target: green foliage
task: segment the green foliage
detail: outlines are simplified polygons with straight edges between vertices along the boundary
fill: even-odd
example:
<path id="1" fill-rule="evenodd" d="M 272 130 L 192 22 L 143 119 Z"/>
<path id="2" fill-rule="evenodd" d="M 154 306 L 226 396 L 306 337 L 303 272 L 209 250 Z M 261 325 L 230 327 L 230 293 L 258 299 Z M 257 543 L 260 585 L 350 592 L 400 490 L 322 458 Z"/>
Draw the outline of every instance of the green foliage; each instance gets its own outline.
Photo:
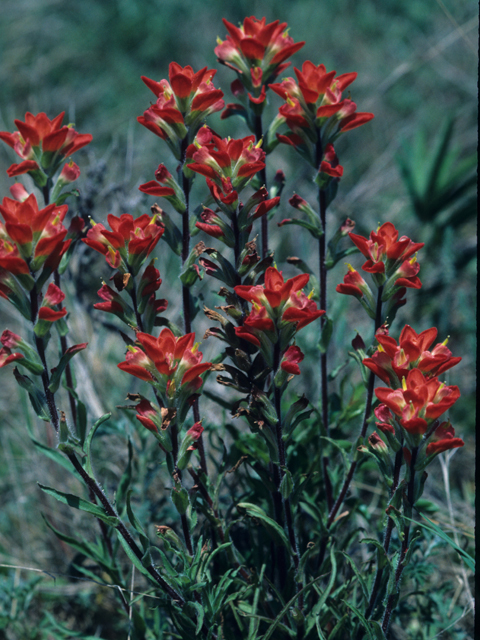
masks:
<path id="1" fill-rule="evenodd" d="M 390 638 L 466 640 L 472 637 L 468 593 L 474 563 L 468 543 L 473 487 L 467 463 L 454 464 L 451 479 L 461 544 L 444 531 L 446 509 L 438 464 L 434 463 L 421 510 L 444 521 L 410 519 L 401 511 L 406 485 L 402 482 L 392 497 L 371 455 L 359 454 L 368 375 L 358 350 L 347 358 L 345 347 L 358 329 L 369 345 L 373 325 L 333 293 L 345 258 L 359 252 L 344 240 L 328 243 L 329 312 L 321 337 L 310 327 L 297 340 L 304 353 L 329 355 L 328 434 L 318 402 L 318 362 L 308 363 L 279 401 L 250 393 L 251 383 L 266 385 L 272 372 L 243 345 L 233 353 L 204 355 L 218 364 L 232 361 L 221 389 L 210 375 L 201 402 L 209 476 L 196 463 L 196 452 L 173 472 L 152 434 L 140 429 L 129 409 L 115 410 L 127 391 L 136 392 L 141 382 L 122 379 L 116 367 L 135 333 L 91 308 L 100 279 L 110 277 L 105 263 L 77 248 L 62 265 L 62 285 L 80 296 L 69 318 L 72 336 L 89 332 L 89 355 L 81 354 L 73 390 L 64 378 L 69 359 L 49 344 L 48 362 L 58 363 L 48 387 L 65 409 L 70 391 L 76 402 L 76 419 L 65 425 L 59 443 L 50 427 L 47 398 L 30 378 L 16 374 L 19 389 L 5 385 L 0 401 L 7 403 L 0 477 L 4 506 L 0 515 L 1 562 L 51 570 L 57 581 L 46 589 L 47 578 L 18 569 L 0 575 L 0 635 L 8 640 L 50 640 L 130 637 L 134 640 L 184 638 L 274 640 L 385 639 L 380 622 L 389 595 L 396 603 Z M 358 233 L 366 233 L 387 215 L 403 232 L 426 245 L 422 267 L 423 293 L 408 310 L 422 327 L 438 325 L 442 340 L 452 334 L 451 350 L 464 355 L 461 387 L 466 403 L 455 417 L 457 433 L 473 433 L 474 371 L 472 357 L 474 341 L 474 193 L 476 157 L 469 141 L 475 125 L 468 43 L 473 11 L 466 1 L 445 9 L 460 26 L 453 28 L 440 4 L 353 2 L 321 3 L 307 0 L 281 5 L 268 0 L 261 6 L 268 19 L 288 20 L 292 37 L 308 41 L 294 65 L 307 58 L 343 72 L 357 70 L 363 78 L 354 99 L 377 113 L 371 132 L 342 137 L 339 148 L 346 171 L 339 189 L 332 182 L 329 213 L 337 226 L 348 216 L 356 217 Z M 143 214 L 152 203 L 135 189 L 159 162 L 158 141 L 133 122 L 153 100 L 138 77 L 166 78 L 168 62 L 213 67 L 215 35 L 225 36 L 221 13 L 235 23 L 259 9 L 246 0 L 226 8 L 217 1 L 183 3 L 138 1 L 62 3 L 5 0 L 2 12 L 1 129 L 11 130 L 13 119 L 28 110 L 55 113 L 66 107 L 78 130 L 94 132 L 96 151 L 83 151 L 80 198 L 67 200 L 73 212 L 104 222 L 106 212 Z M 200 309 L 213 291 L 210 275 L 199 281 L 193 250 L 178 278 L 182 239 L 180 217 L 161 214 L 166 228 L 155 265 L 161 269 L 162 293 L 170 302 L 169 317 L 156 317 L 155 328 L 167 326 L 181 336 L 180 282 L 191 288 L 197 336 L 207 327 Z M 311 274 L 312 300 L 319 300 L 316 251 L 323 230 L 314 210 L 308 221 L 293 220 L 271 234 L 276 264 L 291 276 L 291 265 Z M 269 159 L 267 184 L 278 166 L 285 170 L 287 198 L 271 216 L 270 229 L 292 211 L 285 203 L 294 185 L 315 201 L 314 183 L 295 157 L 277 146 Z M 208 248 L 205 253 L 220 265 L 222 284 L 258 284 L 272 257 L 249 269 L 231 263 L 229 251 Z M 80 456 L 82 468 L 117 509 L 119 518 L 106 514 L 86 486 L 81 490 L 66 454 Z M 327 527 L 330 495 L 337 496 L 353 462 L 356 466 L 354 480 L 332 525 Z M 274 428 L 283 415 L 284 465 L 280 484 L 275 477 L 279 449 Z M 395 576 L 408 521 L 412 526 L 401 585 Z M 382 533 L 387 505 L 393 524 L 390 552 L 385 554 Z M 299 554 L 296 558 L 287 524 L 287 503 L 291 504 Z M 248 135 L 240 119 L 230 119 L 228 136 Z M 12 303 L 29 322 L 29 300 L 18 297 Z M 191 199 L 211 205 L 195 181 Z M 218 75 L 226 95 L 232 78 L 223 68 Z M 274 115 L 278 100 L 269 92 L 266 114 Z M 378 599 L 365 614 L 378 573 Z M 226 122 L 212 118 L 212 127 L 224 134 Z M 29 418 L 27 396 L 42 424 Z M 24 400 L 17 409 L 11 398 L 19 390 Z M 199 206 L 190 219 L 191 231 L 202 210 Z M 184 542 L 187 531 L 193 542 L 191 555 Z M 158 571 L 174 596 L 154 578 Z M 46 528 L 39 530 L 39 512 L 44 512 Z M 460 455 L 470 458 L 471 438 Z M 451 553 L 443 560 L 446 542 L 460 558 Z M 431 41 L 443 56 L 424 48 Z M 229 337 L 233 323 L 221 327 Z M 456 579 L 461 569 L 463 594 Z M 215 304 L 231 304 L 215 296 Z M 133 543 L 120 531 L 123 524 Z"/>

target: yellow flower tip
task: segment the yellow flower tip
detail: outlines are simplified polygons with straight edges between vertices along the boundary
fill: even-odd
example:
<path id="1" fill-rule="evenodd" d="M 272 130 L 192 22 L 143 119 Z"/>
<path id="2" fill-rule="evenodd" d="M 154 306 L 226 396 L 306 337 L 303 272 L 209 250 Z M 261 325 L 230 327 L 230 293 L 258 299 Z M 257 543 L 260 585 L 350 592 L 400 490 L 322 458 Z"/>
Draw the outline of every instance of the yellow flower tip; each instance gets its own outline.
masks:
<path id="1" fill-rule="evenodd" d="M 403 391 L 406 391 L 407 389 L 406 379 L 404 376 L 402 379 L 402 387 Z"/>
<path id="2" fill-rule="evenodd" d="M 263 138 L 261 138 L 257 143 L 255 146 L 255 148 L 260 148 L 262 146 L 263 142 Z"/>
<path id="3" fill-rule="evenodd" d="M 384 352 L 385 351 L 382 345 L 380 343 L 377 348 L 377 351 L 382 352 Z"/>
<path id="4" fill-rule="evenodd" d="M 127 345 L 127 349 L 131 352 L 135 354 L 138 349 L 135 347 L 131 345 Z"/>
<path id="5" fill-rule="evenodd" d="M 223 40 L 221 40 L 221 39 L 218 35 L 216 39 L 217 45 L 219 45 L 223 44 Z"/>
<path id="6" fill-rule="evenodd" d="M 416 254 L 410 259 L 409 263 L 412 265 L 415 264 L 417 260 L 416 255 Z"/>
<path id="7" fill-rule="evenodd" d="M 70 123 L 66 125 L 68 128 L 73 128 L 75 127 L 75 123 Z"/>
<path id="8" fill-rule="evenodd" d="M 442 391 L 445 386 L 446 386 L 445 382 L 441 383 L 437 391 L 437 394 Z"/>
<path id="9" fill-rule="evenodd" d="M 111 258 L 114 259 L 116 254 L 115 251 L 112 246 L 108 246 L 108 252 Z"/>
<path id="10" fill-rule="evenodd" d="M 450 338 L 450 336 L 447 336 L 447 337 L 442 343 L 443 346 L 446 346 L 447 345 Z"/>
<path id="11" fill-rule="evenodd" d="M 159 214 L 155 213 L 152 218 L 149 224 L 149 225 L 153 225 L 155 224 L 158 217 L 158 215 Z"/>
<path id="12" fill-rule="evenodd" d="M 200 344 L 199 342 L 196 342 L 193 346 L 191 350 L 192 353 L 196 353 L 198 351 Z"/>
<path id="13" fill-rule="evenodd" d="M 312 298 L 314 294 L 314 290 L 312 288 L 312 290 L 308 295 L 307 297 L 309 300 L 312 299 Z M 301 292 L 299 291 L 298 293 L 300 294 Z"/>
<path id="14" fill-rule="evenodd" d="M 351 272 L 356 272 L 355 268 L 349 263 L 346 263 L 347 265 L 348 270 Z"/>
<path id="15" fill-rule="evenodd" d="M 70 168 L 73 167 L 74 164 L 73 159 L 70 158 L 70 159 L 67 164 Z"/>
<path id="16" fill-rule="evenodd" d="M 93 227 L 97 224 L 90 215 L 89 217 L 89 221 L 92 227 Z"/>
<path id="17" fill-rule="evenodd" d="M 194 145 L 195 145 L 197 149 L 201 149 L 201 146 L 197 139 L 194 140 Z"/>
<path id="18" fill-rule="evenodd" d="M 295 105 L 295 103 L 292 98 L 291 98 L 289 94 L 286 101 L 287 102 L 290 107 L 291 105 L 291 107 Z"/>
<path id="19" fill-rule="evenodd" d="M 255 301 L 252 301 L 252 304 L 256 311 L 259 311 L 261 309 L 261 305 Z"/>

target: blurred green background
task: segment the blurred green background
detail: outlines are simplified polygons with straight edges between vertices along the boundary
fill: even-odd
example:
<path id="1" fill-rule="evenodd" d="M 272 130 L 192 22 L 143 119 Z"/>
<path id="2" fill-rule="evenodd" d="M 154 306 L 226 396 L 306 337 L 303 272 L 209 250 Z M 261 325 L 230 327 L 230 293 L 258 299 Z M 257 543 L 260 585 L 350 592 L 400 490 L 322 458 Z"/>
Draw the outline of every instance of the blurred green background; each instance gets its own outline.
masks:
<path id="1" fill-rule="evenodd" d="M 173 173 L 176 163 L 161 140 L 135 122 L 154 97 L 139 78 L 142 74 L 157 80 L 167 76 L 169 61 L 218 69 L 215 85 L 223 89 L 229 102 L 233 72 L 217 64 L 213 51 L 217 36 L 226 37 L 222 16 L 235 24 L 248 15 L 287 22 L 294 41 L 305 40 L 306 46 L 294 56 L 293 64 L 299 67 L 306 58 L 342 73 L 358 71 L 358 78 L 350 88 L 359 111 L 373 111 L 375 120 L 341 138 L 335 147 L 345 172 L 327 221 L 331 230 L 347 216 L 356 220 L 358 233 L 366 234 L 388 219 L 415 241 L 428 243 L 420 255 L 422 292 L 411 292 L 392 333 L 396 336 L 406 321 L 419 331 L 436 324 L 440 341 L 450 334 L 449 348 L 464 360 L 447 379 L 460 387 L 463 396 L 452 416 L 455 428 L 467 443 L 450 465 L 465 527 L 472 527 L 473 443 L 475 424 L 475 329 L 476 219 L 477 71 L 478 5 L 471 0 L 298 0 L 294 2 L 195 0 L 2 0 L 0 23 L 0 130 L 14 131 L 13 119 L 44 110 L 52 118 L 62 110 L 80 133 L 92 133 L 94 142 L 74 158 L 83 170 L 78 184 L 83 200 L 70 204 L 74 211 L 79 206 L 102 222 L 108 213 L 145 213 L 153 200 L 137 191 L 138 185 L 151 179 L 159 162 L 164 162 Z M 42 466 L 44 459 L 25 445 L 24 413 L 12 400 L 11 371 L 0 372 L 0 399 L 4 433 L 0 465 L 0 488 L 5 499 L 0 521 L 0 561 L 63 567 L 65 552 L 44 528 L 38 536 L 38 512 L 29 509 L 38 498 L 37 479 L 61 488 L 61 476 Z M 82 307 L 73 323 L 73 342 L 91 341 L 79 374 L 90 397 L 92 416 L 122 401 L 132 382 L 119 376 L 115 366 L 124 353 L 118 337 L 99 328 L 90 311 L 101 278 L 111 276 L 103 260 L 85 252 L 73 266 L 79 274 L 77 286 L 83 287 Z M 291 149 L 279 148 L 268 159 L 267 173 L 270 182 L 276 169 L 284 169 L 287 181 L 278 221 L 294 213 L 287 203 L 294 189 L 315 203 L 311 172 Z M 333 365 L 343 360 L 337 353 L 360 330 L 369 342 L 372 330 L 355 300 L 330 294 L 337 323 L 331 350 Z M 287 255 L 312 256 L 317 249 L 307 236 L 275 229 L 273 221 L 271 243 L 281 268 Z M 172 320 L 180 309 L 174 299 L 176 264 L 165 247 L 161 254 L 162 296 L 170 298 Z M 113 461 L 123 438 L 105 440 L 104 458 L 113 457 L 102 469 L 113 488 L 125 462 Z M 217 113 L 208 123 L 221 134 L 239 138 L 249 133 L 239 119 L 222 121 Z M 11 182 L 4 170 L 17 159 L 10 147 L 0 145 L 0 195 L 7 195 Z M 4 303 L 0 312 L 1 328 L 15 329 L 18 318 Z M 331 289 L 343 279 L 344 267 L 339 264 L 329 276 Z M 80 517 L 71 522 L 67 513 L 56 523 L 60 528 L 82 526 Z M 272 95 L 264 119 L 272 118 L 281 101 Z M 42 511 L 47 511 L 58 508 L 42 497 Z M 104 395 L 102 389 L 115 389 L 114 400 Z M 358 268 L 362 262 L 354 255 L 350 261 Z M 292 267 L 283 268 L 290 278 L 295 273 Z"/>

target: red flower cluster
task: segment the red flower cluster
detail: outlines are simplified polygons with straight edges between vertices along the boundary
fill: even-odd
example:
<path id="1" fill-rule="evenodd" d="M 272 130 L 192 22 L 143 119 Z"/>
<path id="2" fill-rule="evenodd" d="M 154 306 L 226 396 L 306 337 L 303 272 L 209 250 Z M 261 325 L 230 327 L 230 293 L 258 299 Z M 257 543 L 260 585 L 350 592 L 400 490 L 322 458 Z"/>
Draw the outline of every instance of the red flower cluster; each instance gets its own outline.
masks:
<path id="1" fill-rule="evenodd" d="M 298 147 L 304 145 L 308 146 L 317 139 L 317 130 L 321 130 L 322 142 L 325 148 L 328 143 L 334 141 L 340 134 L 365 124 L 375 116 L 371 113 L 362 113 L 356 112 L 356 104 L 349 99 L 342 99 L 342 93 L 357 77 L 357 73 L 349 73 L 341 75 L 335 78 L 335 71 L 327 72 L 323 64 L 316 66 L 311 61 L 307 61 L 302 65 L 302 70 L 294 69 L 297 79 L 289 78 L 284 79 L 281 83 L 271 84 L 270 88 L 285 100 L 285 104 L 281 106 L 274 126 L 275 130 L 282 122 L 286 123 L 290 130 L 286 135 L 278 135 L 280 141 Z"/>
<path id="2" fill-rule="evenodd" d="M 191 66 L 182 67 L 173 61 L 169 67 L 169 82 L 164 79 L 158 82 L 142 76 L 142 80 L 157 97 L 157 102 L 144 112 L 144 115 L 137 118 L 138 122 L 171 144 L 176 157 L 180 159 L 180 147 L 178 143 L 187 136 L 187 126 L 195 131 L 206 117 L 212 113 L 219 111 L 224 108 L 223 92 L 213 86 L 212 80 L 216 72 L 205 67 L 195 74 Z"/>
<path id="3" fill-rule="evenodd" d="M 22 284 L 30 290 L 33 285 L 33 280 L 29 275 L 45 266 L 53 271 L 58 267 L 62 256 L 66 251 L 71 243 L 71 239 L 65 240 L 67 230 L 62 223 L 68 209 L 67 205 L 58 206 L 52 204 L 40 210 L 33 194 L 22 202 L 5 197 L 0 208 L 0 212 L 5 221 L 4 225 L 0 222 L 0 266 L 18 278 Z"/>
<path id="4" fill-rule="evenodd" d="M 174 399 L 177 393 L 183 392 L 190 396 L 202 386 L 203 382 L 200 375 L 211 368 L 211 362 L 202 363 L 202 353 L 198 351 L 198 345 L 194 344 L 195 334 L 191 333 L 177 339 L 169 328 L 164 328 L 157 339 L 149 334 L 138 332 L 135 340 L 141 347 L 129 346 L 126 356 L 126 360 L 118 365 L 120 369 L 151 384 L 156 387 L 158 391 L 166 396 L 167 401 Z"/>
<path id="5" fill-rule="evenodd" d="M 392 223 L 388 222 L 378 228 L 376 232 L 372 231 L 368 239 L 353 233 L 348 234 L 350 238 L 367 260 L 361 268 L 372 275 L 374 282 L 377 287 L 383 286 L 382 301 L 390 301 L 386 312 L 389 313 L 407 301 L 403 298 L 406 288 L 420 289 L 422 284 L 417 275 L 421 268 L 414 254 L 423 247 L 425 243 L 415 243 L 404 235 L 398 240 L 399 233 Z M 344 282 L 336 287 L 337 292 L 357 297 L 370 316 L 374 318 L 376 313 L 376 303 L 370 287 L 354 268 L 348 265 L 349 272 L 344 276 Z"/>
<path id="6" fill-rule="evenodd" d="M 452 353 L 446 346 L 447 341 L 437 344 L 433 349 L 429 350 L 437 336 L 437 329 L 433 327 L 418 334 L 407 324 L 401 332 L 398 342 L 387 333 L 383 327 L 377 332 L 376 337 L 379 347 L 372 357 L 364 359 L 363 363 L 381 379 L 387 384 L 394 388 L 400 387 L 402 379 L 406 377 L 411 369 L 417 368 L 424 376 L 429 377 L 437 376 L 461 362 L 461 357 L 452 357 Z"/>
<path id="7" fill-rule="evenodd" d="M 284 61 L 304 46 L 304 42 L 295 43 L 288 33 L 287 24 L 277 21 L 267 24 L 265 17 L 258 19 L 252 16 L 244 19 L 243 25 L 237 27 L 223 18 L 223 22 L 229 34 L 224 41 L 217 39 L 218 45 L 215 49 L 215 53 L 219 61 L 236 71 L 242 83 L 248 90 L 260 93 L 260 86 L 264 97 L 264 87 L 288 66 Z"/>
<path id="8" fill-rule="evenodd" d="M 54 172 L 63 158 L 71 155 L 91 142 L 92 138 L 91 134 L 79 134 L 70 126 L 62 126 L 64 111 L 51 121 L 43 112 L 36 115 L 26 112 L 25 121 L 14 120 L 18 130 L 12 133 L 6 132 L 0 132 L 0 139 L 7 143 L 24 160 L 19 164 L 12 164 L 6 173 L 11 177 L 32 171 L 38 171 L 51 168 Z"/>
<path id="9" fill-rule="evenodd" d="M 454 404 L 460 396 L 460 392 L 457 386 L 448 386 L 440 382 L 437 377 L 427 377 L 419 369 L 415 368 L 408 372 L 407 376 L 403 378 L 401 388 L 395 389 L 380 387 L 375 390 L 375 394 L 382 404 L 375 410 L 375 415 L 382 421 L 376 425 L 383 431 L 395 432 L 392 423 L 392 412 L 406 433 L 414 437 L 421 436 L 426 433 L 430 425 Z"/>
<path id="10" fill-rule="evenodd" d="M 238 193 L 256 173 L 265 167 L 265 153 L 255 142 L 255 136 L 248 136 L 242 139 L 222 139 L 217 136 L 207 127 L 203 127 L 198 133 L 194 143 L 188 147 L 187 152 L 188 169 L 206 177 L 208 186 L 215 199 L 227 205 L 234 204 L 238 199 Z"/>
<path id="11" fill-rule="evenodd" d="M 136 275 L 148 256 L 157 244 L 166 229 L 156 216 L 150 217 L 146 213 L 135 219 L 129 214 L 123 214 L 119 217 L 109 214 L 107 219 L 112 231 L 105 228 L 103 224 L 96 224 L 88 231 L 87 236 L 83 241 L 93 249 L 105 255 L 107 261 L 110 266 L 125 273 L 129 272 Z"/>
<path id="12" fill-rule="evenodd" d="M 271 338 L 270 342 L 275 343 L 278 338 L 282 349 L 284 349 L 295 333 L 325 313 L 323 310 L 318 310 L 316 303 L 303 293 L 302 289 L 306 286 L 309 280 L 309 274 L 298 275 L 285 282 L 281 272 L 273 267 L 268 267 L 265 273 L 265 284 L 252 286 L 240 285 L 234 288 L 238 296 L 252 303 L 253 307 L 250 313 L 245 320 L 243 325 L 235 328 L 236 335 L 247 340 L 260 348 L 266 337 Z"/>

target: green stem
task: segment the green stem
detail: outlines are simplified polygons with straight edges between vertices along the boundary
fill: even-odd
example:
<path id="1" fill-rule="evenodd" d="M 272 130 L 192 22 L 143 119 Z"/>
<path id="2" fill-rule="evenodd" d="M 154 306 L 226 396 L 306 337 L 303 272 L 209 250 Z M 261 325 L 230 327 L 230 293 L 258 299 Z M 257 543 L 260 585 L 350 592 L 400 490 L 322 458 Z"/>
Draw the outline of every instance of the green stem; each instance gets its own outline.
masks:
<path id="1" fill-rule="evenodd" d="M 357 461 L 353 460 L 351 464 L 339 495 L 329 513 L 326 526 L 328 530 L 333 523 L 340 507 L 344 500 L 354 475 L 357 465 Z M 368 426 L 368 422 L 371 415 L 373 401 L 375 374 L 370 371 L 367 387 L 367 394 L 364 417 L 361 430 L 360 437 L 364 439 Z M 383 287 L 379 287 L 377 294 L 377 301 L 375 321 L 375 330 L 374 335 L 381 325 L 382 317 L 382 301 Z M 327 541 L 327 536 L 323 536 L 320 547 L 317 567 L 320 567 L 323 561 L 326 549 Z"/>
<path id="2" fill-rule="evenodd" d="M 188 145 L 188 135 L 182 140 L 181 153 L 182 186 L 185 202 L 185 210 L 182 216 L 182 250 L 181 257 L 183 266 L 189 255 L 190 249 L 189 209 L 189 203 L 191 183 L 183 171 L 186 161 L 186 153 Z M 182 285 L 182 293 L 184 320 L 185 333 L 188 334 L 192 332 L 191 310 L 191 299 L 189 287 Z M 208 476 L 206 457 L 203 437 L 202 433 L 197 442 L 201 468 L 203 473 Z M 200 414 L 198 398 L 193 402 L 193 413 L 195 423 L 200 421 Z"/>
<path id="3" fill-rule="evenodd" d="M 405 567 L 404 562 L 408 550 L 409 544 L 410 523 L 408 520 L 404 526 L 404 535 L 400 555 L 395 574 L 395 586 L 397 592 L 403 571 Z M 410 515 L 414 504 L 415 465 L 418 452 L 418 447 L 412 447 L 411 459 L 409 467 L 410 475 L 407 489 L 408 511 Z M 382 630 L 386 636 L 389 628 L 391 616 L 394 608 L 394 603 L 397 593 L 391 595 L 388 598 L 383 620 L 382 623 Z"/>
<path id="4" fill-rule="evenodd" d="M 278 476 L 278 494 L 280 490 L 281 483 L 286 474 L 287 464 L 285 443 L 283 439 L 283 434 L 281 408 L 281 390 L 272 382 L 274 390 L 274 404 L 278 420 L 275 429 L 279 459 L 279 463 L 278 468 L 279 472 Z M 291 547 L 295 569 L 295 575 L 297 576 L 300 562 L 291 506 L 289 497 L 283 499 L 283 504 L 288 535 Z M 274 345 L 274 356 L 273 371 L 275 375 L 280 365 L 280 346 L 278 342 Z M 303 609 L 303 595 L 301 594 L 299 600 L 299 608 Z M 297 591 L 300 591 L 301 587 L 300 583 L 296 582 Z"/>

